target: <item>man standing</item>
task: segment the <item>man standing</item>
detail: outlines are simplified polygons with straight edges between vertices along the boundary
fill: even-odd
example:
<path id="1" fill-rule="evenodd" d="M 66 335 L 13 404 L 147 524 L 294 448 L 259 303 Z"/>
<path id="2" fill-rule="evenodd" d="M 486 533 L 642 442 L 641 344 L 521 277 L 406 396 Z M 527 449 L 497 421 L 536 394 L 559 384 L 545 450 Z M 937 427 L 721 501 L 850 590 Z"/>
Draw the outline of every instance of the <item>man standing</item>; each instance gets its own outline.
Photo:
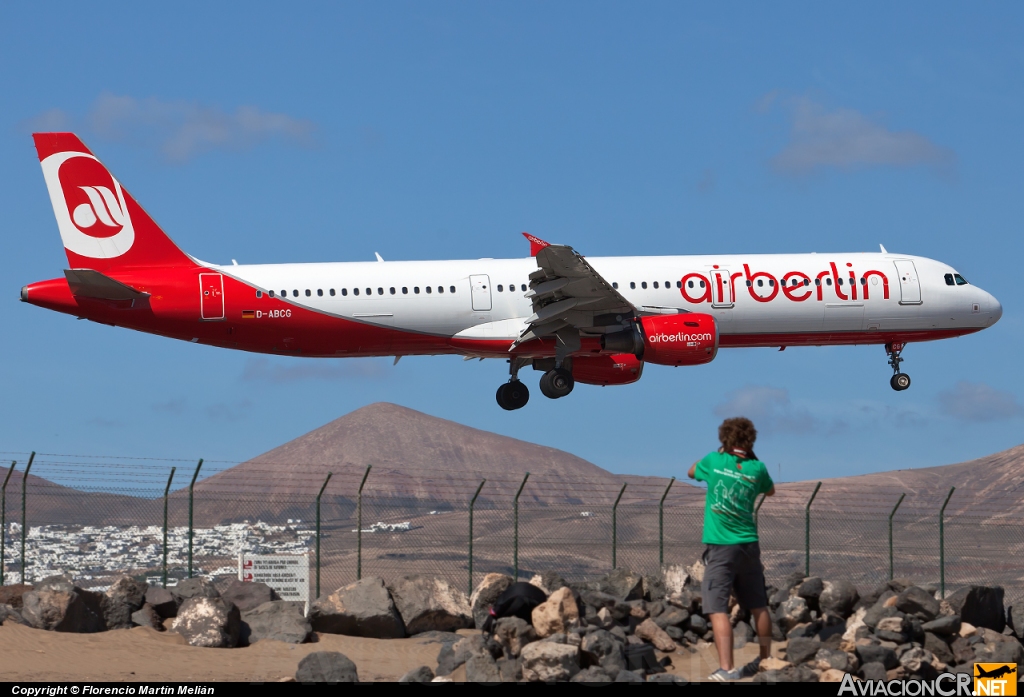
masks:
<path id="1" fill-rule="evenodd" d="M 710 617 L 721 667 L 708 678 L 718 681 L 731 681 L 756 674 L 760 660 L 770 657 L 772 630 L 754 512 L 755 499 L 760 494 L 775 495 L 774 485 L 764 464 L 752 453 L 757 431 L 749 418 L 732 418 L 724 421 L 719 428 L 719 437 L 722 447 L 693 465 L 688 472 L 689 478 L 707 483 L 702 542 L 707 545 L 703 558 L 705 566 L 702 588 L 703 612 Z M 755 621 L 760 647 L 760 658 L 738 670 L 733 666 L 733 635 L 729 612 L 730 594 L 735 595 L 741 607 L 750 611 Z"/>

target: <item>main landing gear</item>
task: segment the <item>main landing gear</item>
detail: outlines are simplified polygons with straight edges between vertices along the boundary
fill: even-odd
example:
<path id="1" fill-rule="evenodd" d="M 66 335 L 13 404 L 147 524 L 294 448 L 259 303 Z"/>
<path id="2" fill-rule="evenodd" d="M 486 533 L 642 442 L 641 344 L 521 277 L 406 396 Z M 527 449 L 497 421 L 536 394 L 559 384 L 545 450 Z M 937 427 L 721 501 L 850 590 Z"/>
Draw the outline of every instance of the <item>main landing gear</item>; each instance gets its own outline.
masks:
<path id="1" fill-rule="evenodd" d="M 902 391 L 908 389 L 911 383 L 910 375 L 900 371 L 900 365 L 904 360 L 901 356 L 902 350 L 905 348 L 906 344 L 902 342 L 892 342 L 885 345 L 886 352 L 889 357 L 888 363 L 893 369 L 894 373 L 890 380 L 890 384 L 893 390 L 898 391 Z"/>
<path id="2" fill-rule="evenodd" d="M 499 406 L 504 409 L 510 411 L 519 409 L 526 405 L 529 399 L 529 389 L 518 378 L 518 371 L 524 364 L 523 359 L 514 358 L 510 360 L 510 381 L 498 387 L 496 394 L 496 399 Z"/>
<path id="3" fill-rule="evenodd" d="M 548 398 L 555 399 L 567 396 L 574 389 L 574 380 L 571 372 L 563 368 L 556 368 L 547 371 L 541 378 L 539 384 L 541 392 Z"/>

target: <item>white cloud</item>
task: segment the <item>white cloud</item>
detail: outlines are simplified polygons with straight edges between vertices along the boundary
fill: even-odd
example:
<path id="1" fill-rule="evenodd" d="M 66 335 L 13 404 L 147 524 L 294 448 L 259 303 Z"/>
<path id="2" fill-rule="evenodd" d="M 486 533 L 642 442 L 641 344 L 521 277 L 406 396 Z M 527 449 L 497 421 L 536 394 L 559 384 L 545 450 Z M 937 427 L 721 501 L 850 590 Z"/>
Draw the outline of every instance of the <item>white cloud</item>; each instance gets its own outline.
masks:
<path id="1" fill-rule="evenodd" d="M 830 110 L 806 97 L 801 97 L 790 101 L 792 119 L 790 141 L 771 161 L 772 166 L 781 173 L 802 175 L 826 168 L 852 169 L 881 166 L 904 167 L 924 165 L 947 170 L 956 160 L 951 151 L 935 144 L 926 137 L 912 131 L 894 131 L 853 109 L 841 108 Z M 767 110 L 775 100 L 774 92 L 771 99 L 762 99 L 758 109 Z"/>
<path id="2" fill-rule="evenodd" d="M 134 97 L 104 93 L 97 98 L 83 122 L 76 126 L 76 120 L 60 109 L 51 109 L 26 121 L 25 125 L 35 131 L 71 130 L 77 127 L 83 128 L 89 135 L 107 140 L 131 142 L 158 150 L 170 161 L 183 162 L 200 153 L 216 149 L 242 150 L 273 139 L 304 146 L 312 145 L 315 126 L 310 120 L 298 119 L 283 113 L 266 112 L 255 106 L 240 106 L 232 111 L 188 101 L 166 101 L 155 98 L 138 99 Z"/>
<path id="3" fill-rule="evenodd" d="M 1024 409 L 1013 394 L 998 390 L 986 384 L 960 381 L 950 390 L 941 392 L 938 397 L 940 411 L 945 415 L 961 420 L 973 422 L 988 422 L 1012 418 L 1024 414 Z"/>
<path id="4" fill-rule="evenodd" d="M 752 385 L 728 393 L 726 401 L 716 406 L 713 413 L 724 418 L 743 416 L 751 419 L 759 431 L 772 432 L 805 433 L 813 430 L 820 425 L 817 421 L 806 409 L 793 405 L 787 389 Z"/>

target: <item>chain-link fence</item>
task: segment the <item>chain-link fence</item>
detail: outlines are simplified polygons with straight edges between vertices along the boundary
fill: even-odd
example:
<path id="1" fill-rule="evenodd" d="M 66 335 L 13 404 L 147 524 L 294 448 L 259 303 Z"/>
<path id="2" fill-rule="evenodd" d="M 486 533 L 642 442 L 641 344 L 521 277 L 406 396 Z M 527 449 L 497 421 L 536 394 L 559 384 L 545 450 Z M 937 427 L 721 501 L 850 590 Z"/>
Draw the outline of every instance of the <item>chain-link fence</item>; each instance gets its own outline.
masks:
<path id="1" fill-rule="evenodd" d="M 19 465 L 3 470 L 2 557 L 3 583 L 29 582 L 60 573 L 70 574 L 85 587 L 104 587 L 115 574 L 128 573 L 158 585 L 194 575 L 225 582 L 237 576 L 238 554 L 309 554 L 311 598 L 371 574 L 388 579 L 412 573 L 439 575 L 468 592 L 488 572 L 510 573 L 524 579 L 551 570 L 570 580 L 592 579 L 616 567 L 652 574 L 664 564 L 692 564 L 702 553 L 703 490 L 683 482 L 629 476 L 575 481 L 549 473 L 483 477 L 426 470 L 374 470 L 348 464 L 279 468 L 270 463 L 232 470 L 233 462 L 204 463 L 36 454 L 26 479 L 29 454 L 6 454 Z M 951 495 L 949 490 L 904 491 L 831 484 L 826 480 L 815 495 L 813 483 L 779 484 L 776 496 L 758 502 L 757 521 L 769 583 L 798 570 L 828 579 L 846 579 L 866 590 L 894 576 L 934 585 L 948 593 L 966 584 L 1003 585 L 1007 604 L 1024 602 L 1024 489 L 995 494 L 964 484 Z"/>

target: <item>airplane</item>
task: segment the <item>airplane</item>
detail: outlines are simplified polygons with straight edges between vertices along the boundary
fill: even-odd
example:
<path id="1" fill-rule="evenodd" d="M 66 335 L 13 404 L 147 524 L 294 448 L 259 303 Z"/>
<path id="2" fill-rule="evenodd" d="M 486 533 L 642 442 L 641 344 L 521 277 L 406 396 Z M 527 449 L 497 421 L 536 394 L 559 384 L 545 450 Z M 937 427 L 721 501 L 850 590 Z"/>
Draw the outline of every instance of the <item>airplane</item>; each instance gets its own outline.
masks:
<path id="1" fill-rule="evenodd" d="M 885 347 L 893 390 L 907 390 L 911 377 L 900 368 L 907 343 L 959 337 L 990 327 L 1002 317 L 1001 303 L 946 264 L 922 257 L 886 252 L 868 253 L 611 257 L 585 257 L 569 246 L 550 244 L 528 233 L 530 258 L 438 261 L 383 261 L 285 264 L 211 264 L 186 254 L 173 242 L 74 133 L 38 133 L 33 136 L 69 266 L 63 276 L 22 287 L 21 301 L 80 318 L 205 345 L 276 355 L 312 357 L 401 356 L 455 354 L 470 358 L 507 360 L 510 376 L 495 393 L 499 406 L 509 411 L 525 407 L 530 392 L 518 375 L 525 366 L 541 372 L 540 391 L 552 400 L 570 394 L 576 382 L 603 386 L 636 383 L 647 364 L 689 367 L 712 362 L 720 348 L 878 344 Z"/>

